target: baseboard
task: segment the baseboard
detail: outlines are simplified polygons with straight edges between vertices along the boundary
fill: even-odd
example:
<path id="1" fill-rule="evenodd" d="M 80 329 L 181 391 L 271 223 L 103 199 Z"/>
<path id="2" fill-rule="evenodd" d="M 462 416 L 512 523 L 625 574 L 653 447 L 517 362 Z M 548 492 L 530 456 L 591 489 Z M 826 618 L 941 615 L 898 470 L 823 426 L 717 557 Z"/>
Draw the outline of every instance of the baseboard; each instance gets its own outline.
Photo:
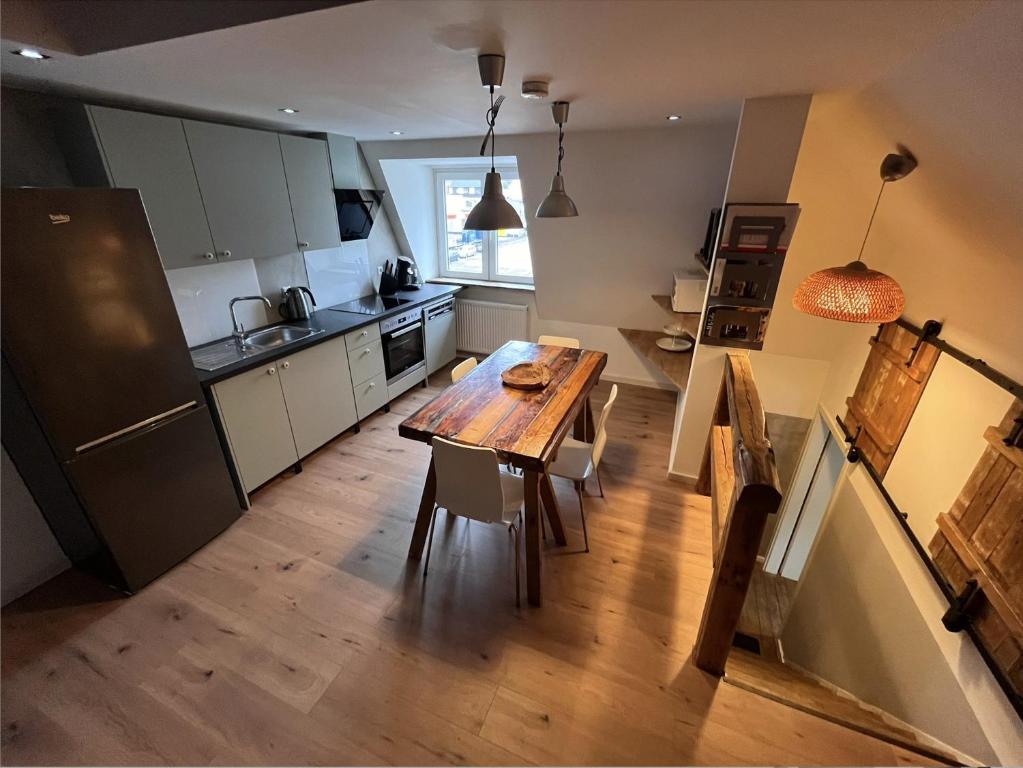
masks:
<path id="1" fill-rule="evenodd" d="M 651 379 L 643 379 L 631 377 L 615 375 L 602 374 L 601 379 L 602 380 L 614 383 L 630 385 L 666 391 L 677 391 L 676 387 L 669 383 L 664 383 Z"/>
<path id="2" fill-rule="evenodd" d="M 688 485 L 695 486 L 698 478 L 694 476 L 672 470 L 668 470 L 667 476 L 670 480 Z"/>

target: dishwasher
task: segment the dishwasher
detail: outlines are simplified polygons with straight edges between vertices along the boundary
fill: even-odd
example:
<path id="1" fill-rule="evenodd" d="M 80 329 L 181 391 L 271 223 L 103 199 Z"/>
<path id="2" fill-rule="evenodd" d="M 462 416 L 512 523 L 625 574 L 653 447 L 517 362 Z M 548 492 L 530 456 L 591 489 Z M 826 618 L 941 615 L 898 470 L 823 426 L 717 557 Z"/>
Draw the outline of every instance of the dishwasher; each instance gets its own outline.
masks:
<path id="1" fill-rule="evenodd" d="M 427 306 L 423 310 L 425 325 L 425 351 L 427 375 L 431 375 L 453 360 L 456 356 L 455 300 L 453 296 Z"/>

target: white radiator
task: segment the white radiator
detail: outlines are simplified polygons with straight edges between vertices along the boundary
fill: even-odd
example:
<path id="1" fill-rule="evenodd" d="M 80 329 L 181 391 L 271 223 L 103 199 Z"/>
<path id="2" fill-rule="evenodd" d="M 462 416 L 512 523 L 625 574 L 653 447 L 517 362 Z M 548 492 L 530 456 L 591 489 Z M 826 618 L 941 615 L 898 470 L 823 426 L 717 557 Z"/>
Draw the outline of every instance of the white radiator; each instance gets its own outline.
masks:
<path id="1" fill-rule="evenodd" d="M 458 350 L 480 354 L 489 354 L 509 340 L 528 340 L 528 306 L 463 299 L 456 299 L 456 329 Z"/>

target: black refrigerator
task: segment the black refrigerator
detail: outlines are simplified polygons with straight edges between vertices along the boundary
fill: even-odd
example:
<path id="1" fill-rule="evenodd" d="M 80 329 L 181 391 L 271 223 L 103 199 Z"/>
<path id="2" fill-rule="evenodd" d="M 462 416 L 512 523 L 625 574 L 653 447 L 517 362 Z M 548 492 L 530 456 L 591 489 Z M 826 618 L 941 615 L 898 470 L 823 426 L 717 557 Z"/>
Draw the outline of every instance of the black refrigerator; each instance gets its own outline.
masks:
<path id="1" fill-rule="evenodd" d="M 116 189 L 25 189 L 3 189 L 0 262 L 3 367 L 2 394 L 2 441 L 63 549 L 75 564 L 98 573 L 117 589 L 134 592 L 215 537 L 241 515 L 241 510 L 219 441 L 189 354 L 139 192 Z"/>

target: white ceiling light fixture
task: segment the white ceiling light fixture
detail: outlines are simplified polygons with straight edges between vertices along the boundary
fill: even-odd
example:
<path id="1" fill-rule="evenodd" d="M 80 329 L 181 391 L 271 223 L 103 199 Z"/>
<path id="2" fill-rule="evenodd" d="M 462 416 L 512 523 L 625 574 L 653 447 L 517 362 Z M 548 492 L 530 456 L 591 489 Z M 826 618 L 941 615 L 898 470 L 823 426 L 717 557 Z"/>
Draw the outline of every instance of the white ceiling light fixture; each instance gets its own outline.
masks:
<path id="1" fill-rule="evenodd" d="M 522 97 L 529 100 L 541 100 L 546 98 L 549 94 L 549 83 L 542 80 L 526 80 L 522 82 L 521 93 Z"/>
<path id="2" fill-rule="evenodd" d="M 290 107 L 279 108 L 278 112 L 279 111 L 289 115 L 298 113 L 300 110 Z"/>
<path id="3" fill-rule="evenodd" d="M 562 163 L 564 156 L 563 140 L 564 136 L 564 125 L 567 121 L 569 108 L 569 101 L 557 101 L 552 104 L 552 116 L 558 127 L 558 159 L 557 170 L 552 182 L 549 193 L 539 206 L 536 215 L 539 218 L 577 217 L 578 213 L 576 206 L 565 191 L 564 179 L 562 175 Z"/>
<path id="4" fill-rule="evenodd" d="M 489 89 L 491 106 L 487 113 L 486 118 L 489 127 L 481 146 L 480 155 L 484 157 L 489 142 L 491 158 L 491 168 L 485 178 L 483 195 L 467 216 L 462 229 L 473 231 L 489 231 L 524 228 L 519 215 L 504 197 L 501 176 L 496 170 L 494 162 L 495 150 L 495 133 L 494 129 L 497 115 L 505 98 L 502 94 L 495 102 L 494 91 L 502 85 L 505 65 L 505 56 L 498 54 L 480 54 L 477 59 L 482 85 Z"/>
<path id="5" fill-rule="evenodd" d="M 390 134 L 394 136 L 399 136 L 403 135 L 404 132 L 399 130 L 393 130 L 389 132 L 391 133 Z"/>
<path id="6" fill-rule="evenodd" d="M 52 58 L 52 57 L 35 49 L 29 48 L 23 48 L 12 51 L 14 54 L 33 60 L 40 61 Z"/>
<path id="7" fill-rule="evenodd" d="M 681 116 L 676 114 L 671 114 L 666 117 L 667 120 L 672 122 L 679 121 L 681 120 Z"/>

